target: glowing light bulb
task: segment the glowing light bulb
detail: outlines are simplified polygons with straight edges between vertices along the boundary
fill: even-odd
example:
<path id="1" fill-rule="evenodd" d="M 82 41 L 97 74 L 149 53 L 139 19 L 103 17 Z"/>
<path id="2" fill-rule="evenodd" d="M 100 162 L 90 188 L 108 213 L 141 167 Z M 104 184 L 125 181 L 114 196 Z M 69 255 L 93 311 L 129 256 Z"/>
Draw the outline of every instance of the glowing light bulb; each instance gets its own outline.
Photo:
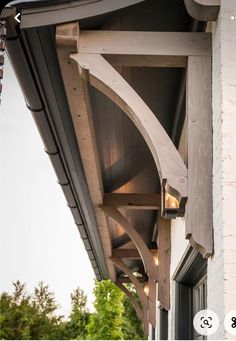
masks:
<path id="1" fill-rule="evenodd" d="M 154 254 L 154 260 L 156 265 L 158 266 L 159 265 L 159 261 L 157 253 L 155 256 Z"/>
<path id="2" fill-rule="evenodd" d="M 149 292 L 149 288 L 148 283 L 145 283 L 144 287 L 144 291 L 147 296 L 148 296 Z"/>
<path id="3" fill-rule="evenodd" d="M 178 200 L 174 197 L 167 193 L 165 193 L 165 207 L 168 208 L 175 208 L 175 209 L 179 208 L 179 204 Z"/>

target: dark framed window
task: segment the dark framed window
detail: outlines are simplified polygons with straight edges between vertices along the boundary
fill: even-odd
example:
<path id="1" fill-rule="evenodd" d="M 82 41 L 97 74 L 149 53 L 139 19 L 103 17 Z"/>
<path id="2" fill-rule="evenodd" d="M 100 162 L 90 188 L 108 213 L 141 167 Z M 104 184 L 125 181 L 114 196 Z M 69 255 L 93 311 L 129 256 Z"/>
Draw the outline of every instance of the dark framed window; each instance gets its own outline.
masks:
<path id="1" fill-rule="evenodd" d="M 201 254 L 192 248 L 189 249 L 177 270 L 174 276 L 174 279 L 176 283 L 175 298 L 176 296 L 175 305 L 175 339 L 189 340 L 194 339 L 198 340 L 205 339 L 201 335 L 196 333 L 193 327 L 193 316 L 199 311 L 207 308 L 207 260 L 202 257 Z"/>
<path id="2" fill-rule="evenodd" d="M 168 340 L 168 311 L 166 309 L 162 308 L 160 308 L 160 340 Z"/>

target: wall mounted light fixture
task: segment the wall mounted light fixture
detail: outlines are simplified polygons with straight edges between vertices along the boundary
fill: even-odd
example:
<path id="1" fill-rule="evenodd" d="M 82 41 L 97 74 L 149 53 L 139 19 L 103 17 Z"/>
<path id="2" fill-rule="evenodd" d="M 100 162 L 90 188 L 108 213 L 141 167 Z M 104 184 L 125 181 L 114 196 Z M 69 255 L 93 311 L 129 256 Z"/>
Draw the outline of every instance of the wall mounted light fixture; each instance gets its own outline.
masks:
<path id="1" fill-rule="evenodd" d="M 181 207 L 178 197 L 178 194 L 174 192 L 176 191 L 170 189 L 167 185 L 166 180 L 163 180 L 161 198 L 161 216 L 167 219 L 174 219 L 177 217 L 182 217 L 184 214 L 184 207 Z"/>

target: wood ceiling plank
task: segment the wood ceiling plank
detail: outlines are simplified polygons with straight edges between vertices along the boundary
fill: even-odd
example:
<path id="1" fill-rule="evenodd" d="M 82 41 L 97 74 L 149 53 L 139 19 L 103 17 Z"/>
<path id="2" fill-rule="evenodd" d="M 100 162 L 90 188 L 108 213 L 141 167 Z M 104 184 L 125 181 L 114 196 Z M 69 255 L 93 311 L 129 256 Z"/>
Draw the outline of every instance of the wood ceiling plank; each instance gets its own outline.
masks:
<path id="1" fill-rule="evenodd" d="M 113 249 L 112 252 L 112 256 L 122 258 L 136 259 L 140 259 L 141 258 L 139 253 L 137 249 Z"/>
<path id="2" fill-rule="evenodd" d="M 103 204 L 103 205 L 108 206 L 112 206 L 122 208 L 134 209 L 149 210 L 159 210 L 161 201 L 160 194 L 128 193 L 104 193 Z"/>

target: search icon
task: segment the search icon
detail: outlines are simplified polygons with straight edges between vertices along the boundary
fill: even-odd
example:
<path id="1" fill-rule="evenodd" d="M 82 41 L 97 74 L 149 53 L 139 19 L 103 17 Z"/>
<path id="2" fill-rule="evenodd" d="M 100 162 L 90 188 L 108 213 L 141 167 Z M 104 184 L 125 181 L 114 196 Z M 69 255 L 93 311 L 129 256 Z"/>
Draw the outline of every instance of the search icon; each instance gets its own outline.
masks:
<path id="1" fill-rule="evenodd" d="M 210 326 L 209 323 L 209 322 L 206 318 L 203 322 L 204 325 Z"/>
<path id="2" fill-rule="evenodd" d="M 209 310 L 200 310 L 194 317 L 193 322 L 194 328 L 197 332 L 198 334 L 203 335 L 211 335 L 215 333 L 219 326 L 219 319 L 217 315 L 213 311 Z"/>

